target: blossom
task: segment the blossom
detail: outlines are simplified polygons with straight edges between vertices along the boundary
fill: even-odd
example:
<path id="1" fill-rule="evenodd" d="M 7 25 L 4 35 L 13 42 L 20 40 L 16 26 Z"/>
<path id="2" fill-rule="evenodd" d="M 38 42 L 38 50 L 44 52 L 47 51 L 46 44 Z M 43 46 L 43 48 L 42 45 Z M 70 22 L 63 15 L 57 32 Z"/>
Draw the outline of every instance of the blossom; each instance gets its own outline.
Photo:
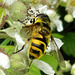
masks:
<path id="1" fill-rule="evenodd" d="M 5 74 L 0 68 L 0 75 L 5 75 Z"/>
<path id="2" fill-rule="evenodd" d="M 75 8 L 74 6 L 72 14 L 75 19 Z"/>
<path id="3" fill-rule="evenodd" d="M 75 75 L 75 62 L 72 66 L 71 70 L 71 74 L 74 75 Z"/>
<path id="4" fill-rule="evenodd" d="M 51 66 L 46 63 L 43 61 L 37 59 L 33 61 L 33 63 L 36 67 L 43 71 L 45 73 L 49 75 L 54 75 L 55 72 L 54 71 Z M 24 42 L 22 39 L 18 34 L 15 34 L 16 41 L 19 49 L 21 49 L 24 44 Z M 26 50 L 28 46 L 27 46 L 24 49 L 26 53 Z M 36 65 L 36 64 L 38 64 Z M 36 62 L 37 62 L 37 63 Z M 41 65 L 41 66 L 40 66 Z"/>
<path id="5" fill-rule="evenodd" d="M 51 10 L 47 10 L 46 13 L 48 15 L 51 20 L 51 29 L 53 32 L 54 28 L 57 28 L 58 33 L 59 32 L 63 31 L 63 24 L 61 20 L 59 19 L 60 17 L 55 11 Z"/>
<path id="6" fill-rule="evenodd" d="M 53 43 L 51 42 L 51 38 L 47 48 L 46 52 L 52 52 L 50 51 L 55 50 Z M 64 44 L 60 39 L 56 38 L 54 38 L 54 40 L 56 43 L 59 49 L 60 49 L 63 44 Z"/>
<path id="7" fill-rule="evenodd" d="M 33 59 L 33 64 L 38 68 L 48 75 L 54 75 L 55 71 L 53 70 L 51 66 L 43 61 L 36 59 L 34 61 Z"/>
<path id="8" fill-rule="evenodd" d="M 67 14 L 64 18 L 65 21 L 69 23 L 72 22 L 74 21 L 72 20 L 74 20 L 72 15 L 71 14 Z"/>
<path id="9" fill-rule="evenodd" d="M 69 60 L 67 61 L 65 61 L 66 67 L 64 68 L 62 67 L 63 72 L 67 72 L 71 70 L 71 65 Z"/>
<path id="10" fill-rule="evenodd" d="M 59 32 L 63 30 L 62 23 L 62 22 L 59 18 L 59 17 L 56 13 L 56 12 L 52 10 L 48 10 L 47 5 L 42 6 L 44 5 L 40 5 L 36 7 L 36 8 L 32 6 L 28 11 L 28 13 L 29 15 L 25 17 L 25 19 L 28 18 L 28 20 L 23 21 L 28 24 L 30 24 L 30 20 L 34 17 L 29 16 L 32 15 L 33 15 L 35 18 L 37 14 L 39 14 L 43 13 L 48 15 L 49 17 L 50 19 L 51 17 L 52 24 L 51 22 L 51 26 L 54 25 L 58 28 L 57 29 Z M 8 20 L 6 20 L 10 25 L 10 27 L 6 29 L 2 30 L 0 30 L 0 31 L 4 32 L 10 36 L 11 37 L 15 39 L 19 50 L 20 49 L 21 49 L 24 44 L 25 43 L 20 35 L 20 31 L 22 28 L 22 26 L 25 26 L 21 23 L 16 21 L 13 21 L 12 23 Z M 55 72 L 54 71 L 50 65 L 40 60 L 37 59 L 33 61 L 33 63 L 34 65 L 45 73 L 49 75 L 54 75 Z M 25 48 L 28 48 L 28 46 L 27 44 L 23 50 L 25 50 L 25 52 L 28 50 Z M 59 48 L 63 45 L 61 43 L 60 46 L 56 41 L 57 45 L 59 45 Z M 3 66 L 4 68 L 4 65 L 1 64 L 3 63 L 0 63 L 2 67 Z M 49 49 L 50 51 L 50 47 L 49 45 Z M 51 52 L 49 51 L 47 50 L 47 52 Z M 9 67 L 5 67 L 6 68 L 10 67 L 8 66 Z M 16 11 L 15 9 L 14 11 Z M 9 63 L 8 61 L 7 63 Z"/>
<path id="11" fill-rule="evenodd" d="M 73 0 L 68 0 L 67 3 L 66 8 L 67 12 L 71 14 L 73 17 L 74 19 L 75 17 L 75 1 Z"/>
<path id="12" fill-rule="evenodd" d="M 10 61 L 8 56 L 2 53 L 0 53 L 0 67 L 1 65 L 4 69 L 8 69 L 10 66 Z"/>
<path id="13" fill-rule="evenodd" d="M 31 15 L 33 15 L 35 18 L 37 14 L 41 14 L 42 12 L 43 14 L 47 14 L 49 17 L 51 21 L 50 25 L 51 24 L 51 27 L 52 29 L 51 30 L 54 30 L 54 28 L 57 28 L 57 30 L 59 32 L 63 31 L 63 25 L 62 25 L 62 21 L 59 18 L 61 17 L 59 15 L 57 15 L 57 13 L 54 10 L 51 9 L 48 9 L 48 6 L 47 5 L 38 4 L 36 8 L 33 4 L 30 6 L 30 8 L 28 8 L 28 10 L 27 10 L 25 5 L 23 5 L 23 3 L 20 2 L 20 5 L 22 4 L 23 5 L 23 7 L 20 6 L 20 7 L 18 7 L 18 9 L 17 8 L 15 8 L 15 6 L 17 7 L 17 6 L 16 6 L 17 4 L 16 4 L 18 1 L 15 2 L 13 5 L 11 5 L 12 8 L 11 8 L 11 10 L 9 10 L 10 15 L 14 20 L 18 20 L 19 19 L 19 20 L 23 20 L 24 21 L 23 23 L 32 24 L 30 23 L 31 19 L 33 19 L 33 17 Z M 14 0 L 13 1 L 10 1 L 10 0 L 7 1 L 7 0 L 4 0 L 6 3 L 9 2 L 11 4 L 14 2 Z M 22 11 L 20 13 L 18 13 L 18 11 Z M 56 1 L 53 1 L 54 3 L 56 3 Z M 20 16 L 18 16 L 19 14 Z M 25 8 L 22 8 L 25 7 Z M 15 6 L 14 5 L 15 4 Z M 24 12 L 26 12 L 24 13 Z M 14 14 L 12 15 L 12 14 Z M 10 1 L 10 2 L 9 1 Z M 7 11 L 6 11 L 7 12 Z M 17 12 L 16 11 L 17 11 Z M 26 11 L 27 11 L 27 12 Z M 16 15 L 15 15 L 16 14 Z M 27 15 L 27 16 L 26 16 Z M 24 16 L 25 16 L 25 17 Z M 23 19 L 22 19 L 23 18 Z"/>
<path id="14" fill-rule="evenodd" d="M 31 7 L 32 8 L 28 10 L 31 11 L 32 9 L 33 13 L 32 12 L 28 12 L 29 14 L 33 14 L 35 16 L 38 14 L 42 14 L 40 13 L 47 14 L 48 15 L 51 21 L 51 26 L 52 30 L 56 27 L 58 32 L 64 31 L 63 30 L 63 25 L 61 20 L 59 19 L 60 17 L 61 16 L 57 15 L 57 13 L 53 10 L 47 8 L 47 5 L 43 5 L 45 6 L 41 5 L 38 5 L 40 6 L 36 6 L 39 8 Z M 38 9 L 38 13 L 37 11 Z"/>
<path id="15" fill-rule="evenodd" d="M 52 69 L 52 67 L 45 62 L 37 59 L 33 61 L 33 64 L 38 68 L 43 71 L 45 73 L 49 75 L 53 74 L 54 75 L 55 72 L 54 72 L 54 70 Z M 24 42 L 20 36 L 21 35 L 15 34 L 15 38 L 19 49 L 21 49 L 24 44 Z M 54 38 L 54 39 L 59 48 L 63 45 L 63 42 L 60 40 L 56 38 Z M 49 45 L 49 49 L 45 51 L 48 53 L 52 50 L 51 45 Z M 29 44 L 23 49 L 23 52 L 25 50 L 25 53 L 27 50 L 29 46 Z M 52 43 L 50 42 L 50 44 Z M 36 64 L 38 64 L 36 65 Z M 40 65 L 42 65 L 40 66 Z M 47 69 L 48 68 L 48 70 Z M 53 46 L 52 46 L 53 47 Z M 22 51 L 21 52 L 22 52 Z M 37 61 L 38 61 L 38 62 Z M 37 63 L 36 62 L 37 62 Z M 48 67 L 47 67 L 48 66 Z"/>
<path id="16" fill-rule="evenodd" d="M 14 1 L 18 1 L 16 0 L 4 0 L 2 1 L 8 5 L 11 5 Z"/>

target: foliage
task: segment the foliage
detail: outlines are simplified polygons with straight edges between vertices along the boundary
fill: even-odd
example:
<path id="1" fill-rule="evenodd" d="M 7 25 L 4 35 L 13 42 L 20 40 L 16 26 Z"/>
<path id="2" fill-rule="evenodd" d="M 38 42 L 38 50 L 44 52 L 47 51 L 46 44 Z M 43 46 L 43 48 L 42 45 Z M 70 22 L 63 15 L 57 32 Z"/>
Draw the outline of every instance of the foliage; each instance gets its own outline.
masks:
<path id="1" fill-rule="evenodd" d="M 35 9 L 38 9 L 39 7 L 38 8 L 39 4 L 42 10 L 39 9 L 39 12 L 44 12 L 42 11 L 47 12 L 45 11 L 46 9 L 42 9 L 41 7 L 45 5 L 47 5 L 48 9 L 52 10 L 51 15 L 47 15 L 51 18 L 51 25 L 53 26 L 52 31 L 53 29 L 52 33 L 53 37 L 58 38 L 62 40 L 64 44 L 61 48 L 61 52 L 65 60 L 68 61 L 68 60 L 71 62 L 67 62 L 71 65 L 75 64 L 75 45 L 74 47 L 75 43 L 75 1 L 73 0 L 42 0 L 18 0 L 17 2 L 13 2 L 13 3 L 11 2 L 15 0 L 10 1 L 10 0 L 6 1 L 8 0 L 0 0 L 0 53 L 3 53 L 9 57 L 10 61 L 10 68 L 6 69 L 4 69 L 4 68 L 0 66 L 0 74 L 2 71 L 7 75 L 47 75 L 42 71 L 38 69 L 38 68 L 33 65 L 35 64 L 31 64 L 31 67 L 29 67 L 29 63 L 31 62 L 27 61 L 28 59 L 25 54 L 27 53 L 16 54 L 14 55 L 12 54 L 14 51 L 19 49 L 19 47 L 17 47 L 19 43 L 20 42 L 17 42 L 15 33 L 17 34 L 18 32 L 18 35 L 20 31 L 22 26 L 24 25 L 22 24 L 29 23 L 29 20 L 27 19 L 31 19 L 31 14 L 35 15 L 37 14 L 33 14 L 34 12 L 37 13 L 36 10 Z M 74 75 L 75 71 L 75 67 L 74 69 L 73 67 L 73 72 L 71 68 L 72 67 L 74 66 L 68 67 L 70 68 L 67 70 L 68 69 L 63 70 L 62 67 L 59 66 L 59 64 L 54 55 L 54 53 L 51 54 L 53 55 L 46 55 L 39 59 L 47 63 L 52 67 L 55 72 L 56 75 L 70 75 L 70 74 Z M 33 10 L 34 11 L 33 13 L 28 11 L 29 9 L 30 11 L 30 7 L 33 7 L 32 11 Z M 7 13 L 11 14 L 10 15 L 10 17 L 8 17 Z M 2 6 L 2 3 L 5 3 L 5 6 Z M 24 40 L 27 40 L 22 37 L 20 37 Z M 5 11 L 6 8 L 9 12 Z M 27 45 L 26 50 L 28 47 Z M 21 43 L 20 46 L 22 45 Z M 44 7 L 46 8 L 46 6 Z M 35 6 L 35 8 L 34 10 L 34 8 Z M 48 11 L 47 13 L 49 13 Z M 23 41 L 22 43 L 24 43 Z M 24 20 L 26 21 L 23 21 Z M 18 22 L 19 21 L 21 22 Z"/>

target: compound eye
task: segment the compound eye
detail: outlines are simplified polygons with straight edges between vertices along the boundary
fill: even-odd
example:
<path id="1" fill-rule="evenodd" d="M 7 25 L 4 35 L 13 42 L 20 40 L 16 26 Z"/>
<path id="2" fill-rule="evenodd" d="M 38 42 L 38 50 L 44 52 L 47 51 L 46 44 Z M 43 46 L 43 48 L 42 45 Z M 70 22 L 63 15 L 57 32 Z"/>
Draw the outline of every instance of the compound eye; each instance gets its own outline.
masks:
<path id="1" fill-rule="evenodd" d="M 34 21 L 30 20 L 30 24 L 31 23 Z"/>
<path id="2" fill-rule="evenodd" d="M 33 19 L 30 20 L 30 23 L 34 23 L 35 21 L 34 17 Z"/>

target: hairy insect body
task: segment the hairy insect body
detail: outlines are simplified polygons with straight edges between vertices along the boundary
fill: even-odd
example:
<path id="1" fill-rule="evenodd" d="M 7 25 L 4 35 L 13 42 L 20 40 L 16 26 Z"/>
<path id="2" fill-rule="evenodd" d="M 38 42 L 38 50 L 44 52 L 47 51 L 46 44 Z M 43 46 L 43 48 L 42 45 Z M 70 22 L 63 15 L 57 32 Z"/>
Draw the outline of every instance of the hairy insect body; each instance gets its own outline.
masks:
<path id="1" fill-rule="evenodd" d="M 33 36 L 32 40 L 31 40 L 31 44 L 29 49 L 29 57 L 30 59 L 38 59 L 41 58 L 45 54 L 45 51 L 47 47 L 49 42 L 49 39 L 51 34 L 50 25 L 49 21 L 44 18 L 43 20 L 42 17 L 40 17 L 36 19 L 35 22 L 37 25 L 38 26 L 38 30 L 37 30 L 37 27 L 36 30 L 34 30 L 34 32 L 33 33 L 32 36 Z M 41 27 L 39 27 L 40 25 Z M 42 28 L 40 29 L 40 28 Z M 44 16 L 44 15 L 43 15 Z M 47 17 L 47 16 L 46 17 Z M 47 21 L 48 21 L 48 22 Z M 34 29 L 35 29 L 35 28 Z M 38 31 L 38 32 L 37 32 Z"/>
<path id="2" fill-rule="evenodd" d="M 30 59 L 37 59 L 41 57 L 42 57 L 45 52 L 47 45 L 47 40 L 46 39 L 42 34 L 38 33 L 37 32 L 38 37 L 33 37 L 33 39 L 31 41 L 31 45 L 29 51 L 29 55 Z"/>
<path id="3" fill-rule="evenodd" d="M 47 47 L 49 42 L 51 42 L 52 45 L 50 46 L 55 49 L 53 50 L 57 53 L 55 54 L 58 61 L 61 66 L 65 67 L 65 64 L 64 59 L 61 53 L 59 48 L 58 47 L 58 46 L 55 41 L 52 35 L 51 34 L 50 20 L 48 16 L 45 14 L 38 14 L 33 21 L 31 25 L 27 25 L 22 27 L 21 32 L 20 30 L 21 36 L 22 36 L 27 39 L 25 43 L 22 47 L 21 49 L 16 52 L 12 53 L 14 54 L 19 52 L 24 49 L 24 46 L 30 41 L 29 49 L 28 50 L 29 54 L 29 58 L 33 61 L 33 59 L 38 59 L 42 57 L 46 52 Z M 51 39 L 51 41 L 48 40 Z"/>

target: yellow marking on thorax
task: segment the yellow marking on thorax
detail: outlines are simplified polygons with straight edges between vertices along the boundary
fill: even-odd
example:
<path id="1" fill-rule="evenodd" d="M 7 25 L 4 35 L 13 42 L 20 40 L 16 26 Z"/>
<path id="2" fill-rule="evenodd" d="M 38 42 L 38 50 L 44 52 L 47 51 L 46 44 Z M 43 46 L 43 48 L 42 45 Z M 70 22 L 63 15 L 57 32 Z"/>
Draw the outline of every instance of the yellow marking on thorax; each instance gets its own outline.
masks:
<path id="1" fill-rule="evenodd" d="M 40 18 L 35 18 L 35 23 L 39 23 L 37 22 L 41 23 L 42 21 L 42 19 Z"/>

